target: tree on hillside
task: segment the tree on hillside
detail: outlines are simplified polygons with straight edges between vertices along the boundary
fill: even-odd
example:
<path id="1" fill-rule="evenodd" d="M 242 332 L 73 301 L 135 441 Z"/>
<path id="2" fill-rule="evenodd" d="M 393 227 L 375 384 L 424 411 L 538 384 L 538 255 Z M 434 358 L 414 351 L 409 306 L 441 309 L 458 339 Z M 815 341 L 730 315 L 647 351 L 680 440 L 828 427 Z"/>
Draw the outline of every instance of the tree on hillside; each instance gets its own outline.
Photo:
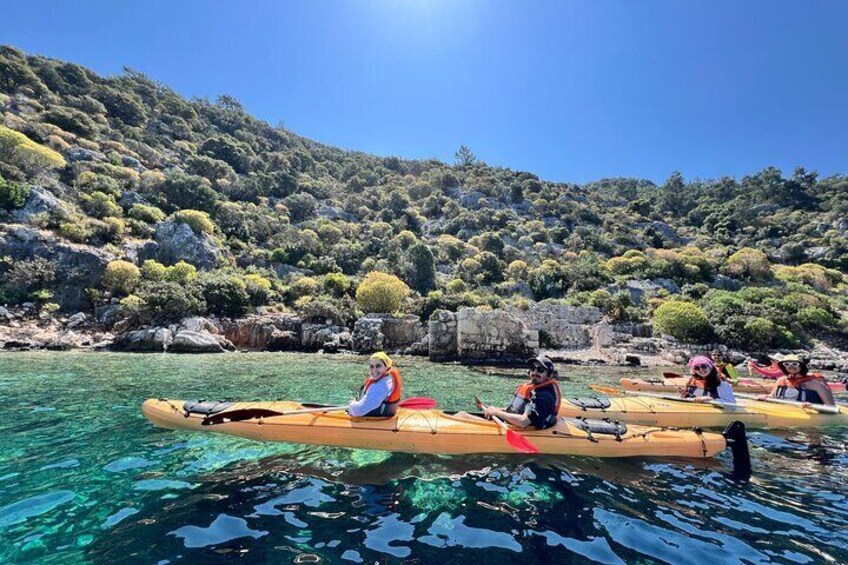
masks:
<path id="1" fill-rule="evenodd" d="M 456 165 L 463 169 L 463 170 L 478 163 L 478 159 L 470 149 L 462 144 L 455 154 L 456 161 Z"/>

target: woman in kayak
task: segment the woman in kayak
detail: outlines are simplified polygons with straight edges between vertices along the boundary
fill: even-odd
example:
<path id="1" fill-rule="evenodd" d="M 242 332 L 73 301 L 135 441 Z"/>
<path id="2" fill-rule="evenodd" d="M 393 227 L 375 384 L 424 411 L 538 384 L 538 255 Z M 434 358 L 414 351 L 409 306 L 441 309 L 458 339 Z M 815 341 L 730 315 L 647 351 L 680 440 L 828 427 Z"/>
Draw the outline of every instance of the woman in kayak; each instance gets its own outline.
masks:
<path id="1" fill-rule="evenodd" d="M 778 378 L 769 396 L 773 397 L 799 401 L 804 403 L 836 406 L 834 397 L 823 375 L 816 373 L 809 373 L 807 364 L 797 355 L 787 355 L 777 363 L 783 373 L 782 377 Z M 763 399 L 768 397 L 762 395 Z"/>
<path id="2" fill-rule="evenodd" d="M 686 388 L 680 395 L 685 398 L 692 398 L 698 402 L 707 402 L 713 400 L 719 400 L 723 402 L 732 403 L 736 402 L 731 386 L 719 376 L 718 369 L 711 359 L 704 356 L 697 356 L 690 359 L 688 365 L 691 375 Z"/>
<path id="3" fill-rule="evenodd" d="M 369 358 L 369 375 L 360 389 L 357 398 L 349 403 L 348 412 L 352 417 L 386 417 L 395 415 L 402 395 L 402 380 L 399 372 L 388 355 L 383 352 L 376 352 Z"/>
<path id="4" fill-rule="evenodd" d="M 738 374 L 734 366 L 730 363 L 725 361 L 724 357 L 720 350 L 716 349 L 713 349 L 710 355 L 712 360 L 718 371 L 720 377 L 728 382 L 732 385 L 736 385 L 739 379 Z"/>
<path id="5" fill-rule="evenodd" d="M 530 368 L 530 382 L 520 385 L 517 389 L 511 403 L 505 410 L 492 406 L 480 405 L 488 419 L 494 416 L 521 428 L 532 426 L 537 429 L 546 429 L 556 424 L 561 401 L 561 392 L 555 380 L 557 373 L 553 363 L 547 356 L 542 355 L 529 360 Z"/>

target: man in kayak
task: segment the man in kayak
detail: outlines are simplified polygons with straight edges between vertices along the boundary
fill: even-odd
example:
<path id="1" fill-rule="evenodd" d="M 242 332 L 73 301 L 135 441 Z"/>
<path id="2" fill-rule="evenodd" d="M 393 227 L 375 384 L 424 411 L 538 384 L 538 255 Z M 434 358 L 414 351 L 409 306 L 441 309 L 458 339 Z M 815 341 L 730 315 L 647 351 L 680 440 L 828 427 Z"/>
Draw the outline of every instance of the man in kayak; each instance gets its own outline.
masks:
<path id="1" fill-rule="evenodd" d="M 739 379 L 738 374 L 734 366 L 730 363 L 725 361 L 724 357 L 720 350 L 716 349 L 713 349 L 710 356 L 721 378 L 727 381 L 732 385 L 736 385 Z"/>
<path id="2" fill-rule="evenodd" d="M 387 417 L 395 415 L 402 395 L 402 380 L 399 372 L 388 355 L 383 352 L 376 352 L 369 358 L 369 375 L 360 389 L 357 398 L 349 403 L 348 412 L 352 417 Z"/>
<path id="3" fill-rule="evenodd" d="M 821 404 L 835 406 L 835 399 L 823 375 L 809 372 L 806 362 L 797 355 L 792 354 L 784 357 L 777 363 L 783 374 L 776 382 L 770 395 L 772 397 L 793 400 L 808 404 Z M 768 398 L 764 394 L 761 399 Z"/>
<path id="4" fill-rule="evenodd" d="M 537 429 L 543 429 L 548 428 L 556 424 L 561 401 L 561 392 L 555 380 L 557 374 L 554 364 L 547 356 L 541 355 L 529 360 L 530 370 L 530 382 L 520 385 L 517 389 L 511 403 L 505 410 L 492 406 L 481 405 L 487 418 L 495 416 L 518 427 L 525 428 L 532 426 Z"/>
<path id="5" fill-rule="evenodd" d="M 698 402 L 707 402 L 713 400 L 717 400 L 728 403 L 736 402 L 731 386 L 719 376 L 718 369 L 711 359 L 704 356 L 698 356 L 691 358 L 688 364 L 691 375 L 686 388 L 680 395 L 685 398 L 692 398 Z"/>

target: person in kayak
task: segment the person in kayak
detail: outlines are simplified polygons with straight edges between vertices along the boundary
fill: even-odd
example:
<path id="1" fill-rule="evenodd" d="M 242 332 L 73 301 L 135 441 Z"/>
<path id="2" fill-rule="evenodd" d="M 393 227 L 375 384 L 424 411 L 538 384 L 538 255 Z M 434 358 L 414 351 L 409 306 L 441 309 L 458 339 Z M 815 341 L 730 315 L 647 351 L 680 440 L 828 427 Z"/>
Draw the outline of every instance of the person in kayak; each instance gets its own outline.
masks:
<path id="1" fill-rule="evenodd" d="M 692 398 L 698 402 L 708 402 L 712 400 L 718 400 L 728 403 L 735 403 L 736 401 L 730 384 L 722 379 L 719 374 L 718 369 L 710 358 L 703 356 L 698 356 L 691 358 L 688 364 L 691 375 L 686 387 L 681 394 L 682 398 Z"/>
<path id="2" fill-rule="evenodd" d="M 355 417 L 387 417 L 395 415 L 402 395 L 402 381 L 400 373 L 393 363 L 392 359 L 385 352 L 376 352 L 369 358 L 369 375 L 360 389 L 357 398 L 351 401 L 348 407 L 348 413 Z"/>
<path id="3" fill-rule="evenodd" d="M 547 356 L 541 355 L 529 360 L 530 369 L 529 374 L 531 382 L 523 384 L 518 387 L 510 404 L 505 410 L 492 406 L 480 405 L 486 417 L 490 418 L 494 416 L 521 428 L 533 427 L 537 429 L 546 429 L 556 424 L 561 401 L 561 392 L 555 379 L 557 375 L 554 363 Z"/>
<path id="4" fill-rule="evenodd" d="M 777 363 L 783 374 L 775 383 L 770 395 L 764 395 L 759 398 L 764 399 L 769 396 L 791 400 L 797 400 L 806 404 L 821 404 L 835 406 L 835 400 L 824 376 L 818 373 L 810 373 L 806 362 L 797 355 L 792 354 L 786 356 Z"/>
<path id="5" fill-rule="evenodd" d="M 778 364 L 775 360 L 768 360 L 768 364 L 753 360 L 754 359 L 748 359 L 748 368 L 749 376 L 753 376 L 755 372 L 763 378 L 771 379 L 775 380 L 781 377 L 783 374 Z"/>
<path id="6" fill-rule="evenodd" d="M 721 351 L 717 349 L 713 349 L 710 355 L 713 362 L 718 371 L 720 377 L 724 380 L 728 381 L 731 385 L 735 385 L 738 383 L 739 377 L 735 367 L 730 363 L 725 360 Z"/>

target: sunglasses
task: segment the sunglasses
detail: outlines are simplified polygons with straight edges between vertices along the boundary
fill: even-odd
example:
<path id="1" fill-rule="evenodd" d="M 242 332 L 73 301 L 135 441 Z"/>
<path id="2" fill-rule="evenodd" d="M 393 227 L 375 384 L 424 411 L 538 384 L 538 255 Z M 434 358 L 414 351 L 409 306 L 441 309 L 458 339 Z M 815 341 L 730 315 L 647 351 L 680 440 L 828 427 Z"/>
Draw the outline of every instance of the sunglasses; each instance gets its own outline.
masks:
<path id="1" fill-rule="evenodd" d="M 539 373 L 546 373 L 547 369 L 544 367 L 540 365 L 535 365 L 530 368 L 531 373 L 532 372 Z"/>
<path id="2" fill-rule="evenodd" d="M 699 364 L 701 365 L 695 365 L 694 368 L 696 370 L 706 370 L 710 368 L 709 366 L 704 364 Z"/>
<path id="3" fill-rule="evenodd" d="M 800 367 L 800 363 L 796 362 L 785 362 L 783 363 L 780 364 L 786 367 Z"/>

